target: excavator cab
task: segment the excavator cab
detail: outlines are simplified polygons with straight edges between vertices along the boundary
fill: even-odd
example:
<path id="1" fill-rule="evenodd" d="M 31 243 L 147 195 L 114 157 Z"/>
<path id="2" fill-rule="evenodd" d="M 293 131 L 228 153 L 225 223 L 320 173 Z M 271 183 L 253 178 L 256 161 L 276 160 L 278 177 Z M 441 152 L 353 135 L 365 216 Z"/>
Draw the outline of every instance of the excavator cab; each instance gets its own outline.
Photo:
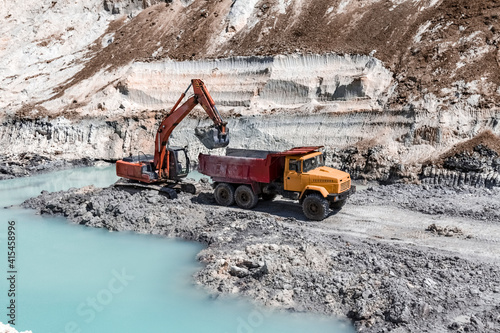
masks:
<path id="1" fill-rule="evenodd" d="M 190 170 L 190 161 L 188 157 L 187 152 L 185 147 L 168 147 L 169 161 L 169 171 L 170 173 L 169 178 L 175 180 L 179 180 L 187 176 Z"/>

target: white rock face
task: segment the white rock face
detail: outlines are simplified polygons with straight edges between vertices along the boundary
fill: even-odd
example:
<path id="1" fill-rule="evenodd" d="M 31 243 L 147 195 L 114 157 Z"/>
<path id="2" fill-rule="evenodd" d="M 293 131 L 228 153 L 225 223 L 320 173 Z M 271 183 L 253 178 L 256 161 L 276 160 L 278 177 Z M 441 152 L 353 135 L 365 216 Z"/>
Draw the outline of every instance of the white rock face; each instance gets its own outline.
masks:
<path id="1" fill-rule="evenodd" d="M 103 7 L 102 0 L 92 0 L 83 2 L 66 0 L 53 1 L 49 0 L 29 0 L 20 2 L 1 1 L 0 14 L 2 21 L 0 28 L 0 81 L 3 88 L 0 91 L 0 111 L 5 112 L 13 111 L 22 105 L 50 98 L 54 95 L 53 88 L 69 79 L 81 69 L 83 65 L 74 65 L 85 56 L 87 47 L 105 32 L 112 17 Z"/>
<path id="2" fill-rule="evenodd" d="M 8 323 L 7 325 L 0 322 L 0 333 L 32 333 L 32 331 L 28 331 L 18 332 L 15 328 L 11 327 Z"/>
<path id="3" fill-rule="evenodd" d="M 338 148 L 353 146 L 371 147 L 376 146 L 383 146 L 385 156 L 397 164 L 410 165 L 421 162 L 445 151 L 453 144 L 479 132 L 488 124 L 487 120 L 499 118 L 500 112 L 491 111 L 479 113 L 443 114 L 439 117 L 417 114 L 411 111 L 364 111 L 360 112 L 288 114 L 284 113 L 261 115 L 251 115 L 226 118 L 230 132 L 230 147 L 256 149 L 283 150 L 298 146 L 324 145 L 328 151 Z M 26 152 L 26 146 L 32 152 L 69 159 L 84 157 L 109 160 L 118 159 L 141 152 L 152 153 L 154 148 L 154 137 L 160 120 L 155 120 L 153 115 L 147 115 L 143 120 L 139 117 L 108 119 L 88 119 L 74 122 L 61 118 L 49 121 L 18 121 L 6 123 L 0 127 L 0 153 L 6 155 Z M 194 127 L 210 125 L 211 121 L 187 118 L 172 133 L 170 144 L 177 146 L 188 146 L 191 160 L 196 162 L 199 152 L 208 152 L 194 135 Z M 222 154 L 224 150 L 212 150 L 211 154 Z"/>
<path id="4" fill-rule="evenodd" d="M 270 57 L 241 57 L 215 60 L 182 62 L 168 61 L 153 63 L 135 63 L 130 67 L 121 83 L 121 89 L 114 92 L 104 91 L 93 96 L 93 104 L 107 100 L 118 100 L 134 109 L 145 110 L 156 110 L 170 107 L 187 87 L 193 77 L 203 79 L 214 99 L 222 109 L 236 108 L 243 114 L 257 113 L 275 108 L 294 108 L 306 105 L 325 107 L 325 111 L 343 111 L 357 109 L 380 110 L 388 96 L 392 82 L 392 73 L 386 69 L 380 61 L 368 56 L 357 56 L 328 54 L 326 55 L 297 55 Z M 74 88 L 82 94 L 86 84 Z"/>
<path id="5" fill-rule="evenodd" d="M 56 112 L 75 100 L 86 104 L 78 109 L 80 114 L 101 114 L 104 108 L 109 115 L 123 113 L 123 108 L 129 113 L 134 111 L 168 109 L 174 104 L 193 78 L 202 78 L 221 110 L 237 109 L 241 114 L 254 114 L 276 108 L 286 109 L 309 106 L 311 108 L 321 106 L 324 112 L 336 112 L 352 110 L 381 110 L 390 94 L 393 84 L 391 72 L 385 68 L 381 62 L 370 56 L 325 54 L 327 55 L 298 55 L 267 57 L 240 57 L 214 60 L 178 62 L 174 61 L 166 61 L 151 63 L 134 63 L 128 69 L 124 68 L 108 73 L 103 72 L 68 89 L 62 97 L 45 102 L 40 105 L 49 112 Z M 5 113 L 18 102 L 17 93 L 2 97 Z M 119 85 L 110 83 L 119 81 Z M 30 88 L 36 90 L 36 84 Z"/>
<path id="6" fill-rule="evenodd" d="M 227 18 L 229 23 L 228 28 L 228 32 L 237 32 L 241 30 L 246 25 L 248 20 L 252 14 L 255 6 L 260 0 L 235 0 L 232 5 L 231 9 Z"/>

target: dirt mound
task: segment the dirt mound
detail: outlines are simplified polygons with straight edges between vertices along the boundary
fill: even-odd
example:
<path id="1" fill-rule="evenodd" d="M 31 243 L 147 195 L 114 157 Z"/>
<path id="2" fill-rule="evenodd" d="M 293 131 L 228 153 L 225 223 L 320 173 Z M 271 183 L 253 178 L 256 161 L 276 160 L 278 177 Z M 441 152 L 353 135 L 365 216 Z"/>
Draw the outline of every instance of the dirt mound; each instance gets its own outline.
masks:
<path id="1" fill-rule="evenodd" d="M 463 231 L 460 228 L 456 227 L 445 226 L 445 227 L 438 226 L 435 224 L 430 224 L 426 230 L 426 231 L 442 236 L 450 237 L 459 236 L 463 235 Z"/>
<path id="2" fill-rule="evenodd" d="M 440 156 L 434 163 L 449 170 L 456 170 L 462 172 L 472 172 L 481 173 L 500 172 L 500 138 L 489 131 L 485 131 L 474 138 L 458 144 L 451 149 Z"/>
<path id="3" fill-rule="evenodd" d="M 427 160 L 423 162 L 420 174 L 421 181 L 427 184 L 436 184 L 454 186 L 470 185 L 479 187 L 484 186 L 490 188 L 499 186 L 500 182 L 500 138 L 488 130 L 480 134 L 473 138 L 457 144 L 447 151 L 436 158 Z"/>
<path id="4" fill-rule="evenodd" d="M 478 151 L 478 147 L 484 147 L 494 152 L 498 155 L 500 155 L 500 137 L 494 134 L 490 131 L 485 131 L 473 138 L 464 142 L 457 144 L 448 151 L 443 154 L 439 157 L 440 161 L 442 162 L 451 157 L 464 152 L 472 154 Z"/>

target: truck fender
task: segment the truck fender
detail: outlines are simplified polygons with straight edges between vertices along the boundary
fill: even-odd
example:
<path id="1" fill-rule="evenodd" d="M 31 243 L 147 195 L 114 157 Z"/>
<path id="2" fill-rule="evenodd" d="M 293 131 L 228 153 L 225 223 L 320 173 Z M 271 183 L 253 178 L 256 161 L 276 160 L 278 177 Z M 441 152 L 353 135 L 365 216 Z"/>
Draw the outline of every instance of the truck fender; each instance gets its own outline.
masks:
<path id="1" fill-rule="evenodd" d="M 253 182 L 250 184 L 253 191 L 256 195 L 258 195 L 262 193 L 261 188 L 261 187 L 258 182 Z"/>
<path id="2" fill-rule="evenodd" d="M 324 187 L 312 185 L 307 185 L 302 192 L 299 198 L 299 200 L 305 199 L 303 198 L 306 196 L 304 196 L 306 192 L 312 192 L 310 191 L 322 193 L 321 194 L 322 196 L 326 198 L 329 193 Z"/>

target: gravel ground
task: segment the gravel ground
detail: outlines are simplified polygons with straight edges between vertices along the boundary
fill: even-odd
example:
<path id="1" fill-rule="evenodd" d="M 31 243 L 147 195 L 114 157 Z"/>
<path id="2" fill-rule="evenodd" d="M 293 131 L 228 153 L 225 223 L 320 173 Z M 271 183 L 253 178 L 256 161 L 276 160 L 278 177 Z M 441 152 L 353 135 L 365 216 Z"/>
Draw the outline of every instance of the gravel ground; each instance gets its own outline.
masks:
<path id="1" fill-rule="evenodd" d="M 43 214 L 63 215 L 74 223 L 120 231 L 125 230 L 176 237 L 202 242 L 207 246 L 197 257 L 206 266 L 193 277 L 215 295 L 238 294 L 247 296 L 262 304 L 297 311 L 307 311 L 337 316 L 353 322 L 359 332 L 442 332 L 447 331 L 500 332 L 500 261 L 494 251 L 499 249 L 498 238 L 489 243 L 475 236 L 468 238 L 462 233 L 446 230 L 437 222 L 434 227 L 427 221 L 465 219 L 474 225 L 489 225 L 495 232 L 484 231 L 493 236 L 497 232 L 499 191 L 483 189 L 453 189 L 398 185 L 370 188 L 358 192 L 340 212 L 334 212 L 323 222 L 309 222 L 304 220 L 299 206 L 289 201 L 262 202 L 252 211 L 216 206 L 206 183 L 204 191 L 196 196 L 181 193 L 174 201 L 152 191 L 131 193 L 111 187 L 103 189 L 91 187 L 53 193 L 44 192 L 38 197 L 27 200 L 23 205 L 37 210 Z M 476 246 L 485 253 L 484 244 L 492 246 L 489 254 L 474 256 L 461 249 Z M 462 207 L 464 196 L 476 205 L 491 208 L 482 214 L 479 208 Z M 428 235 L 420 239 L 407 236 L 415 231 Z M 405 223 L 403 217 L 412 218 L 419 223 Z M 363 226 L 376 225 L 374 230 Z"/>
<path id="2" fill-rule="evenodd" d="M 398 184 L 387 186 L 382 186 L 368 187 L 366 191 L 361 191 L 357 195 L 352 197 L 350 203 L 358 205 L 388 205 L 432 215 L 444 215 L 454 217 L 465 217 L 474 219 L 494 221 L 500 223 L 500 188 L 496 187 L 492 189 L 471 187 L 471 186 L 452 187 L 427 185 Z"/>

